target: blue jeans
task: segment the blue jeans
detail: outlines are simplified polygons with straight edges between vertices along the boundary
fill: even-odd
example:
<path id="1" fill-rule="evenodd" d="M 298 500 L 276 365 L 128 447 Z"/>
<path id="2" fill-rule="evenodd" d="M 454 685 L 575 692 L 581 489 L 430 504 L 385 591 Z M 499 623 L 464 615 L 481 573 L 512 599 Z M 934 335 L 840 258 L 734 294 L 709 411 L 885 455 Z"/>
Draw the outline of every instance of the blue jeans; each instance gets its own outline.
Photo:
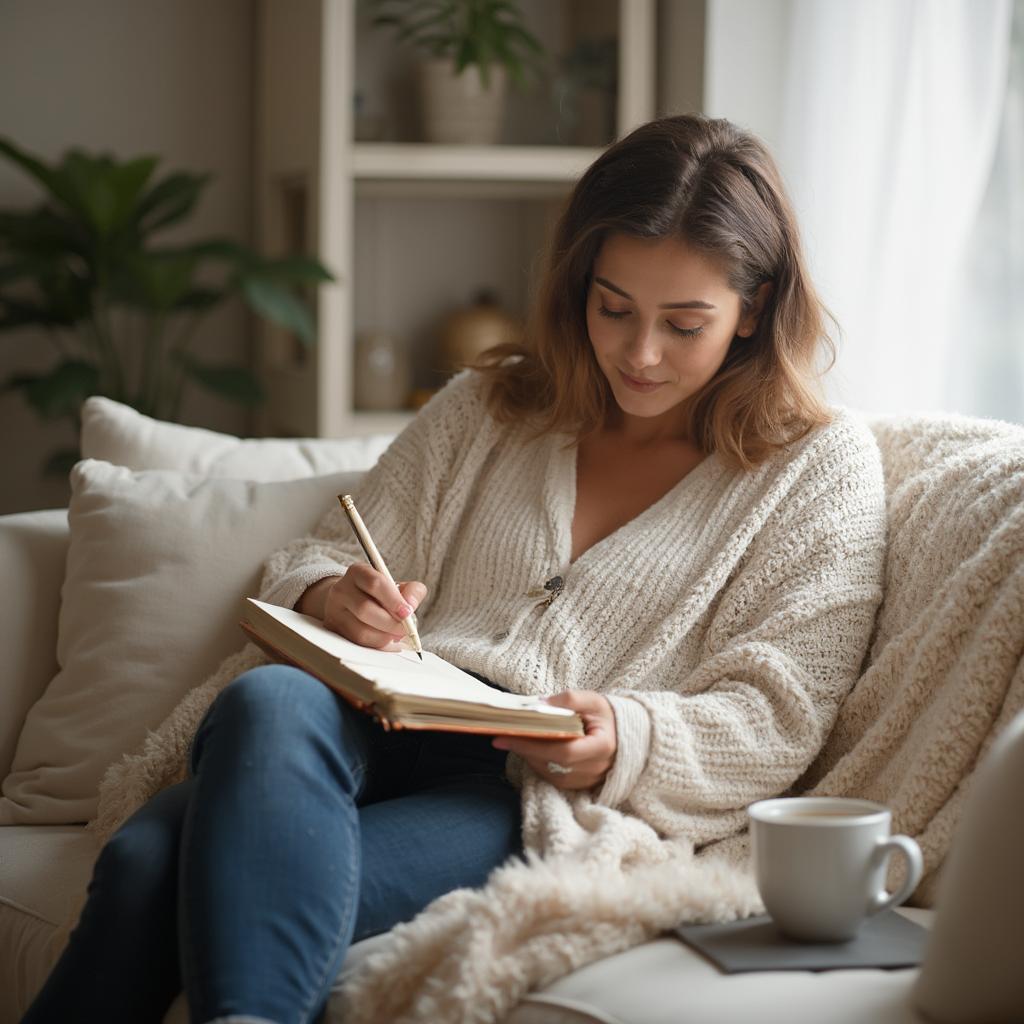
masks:
<path id="1" fill-rule="evenodd" d="M 308 1022 L 318 1020 L 350 944 L 411 918 L 434 898 L 457 887 L 481 885 L 493 868 L 521 852 L 519 794 L 504 777 L 505 753 L 492 749 L 489 736 L 387 730 L 298 669 L 273 664 L 242 674 L 219 694 L 193 737 L 187 780 L 156 794 L 111 837 L 97 860 L 80 922 L 22 1024 L 88 1020 L 158 1024 L 180 990 L 185 988 L 193 1022 L 227 1021 Z"/>

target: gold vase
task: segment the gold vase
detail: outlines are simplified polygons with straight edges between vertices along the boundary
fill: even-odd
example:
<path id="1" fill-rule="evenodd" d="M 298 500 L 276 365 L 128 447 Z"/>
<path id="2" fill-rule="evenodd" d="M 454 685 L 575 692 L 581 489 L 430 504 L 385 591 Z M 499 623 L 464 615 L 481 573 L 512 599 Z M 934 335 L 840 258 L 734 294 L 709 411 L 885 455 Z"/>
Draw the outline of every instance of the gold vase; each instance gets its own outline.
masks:
<path id="1" fill-rule="evenodd" d="M 447 317 L 441 327 L 440 338 L 441 355 L 447 370 L 451 373 L 473 363 L 487 350 L 497 345 L 518 340 L 521 334 L 521 326 L 518 320 L 499 306 L 493 292 L 483 289 L 478 292 L 469 306 L 456 310 Z"/>

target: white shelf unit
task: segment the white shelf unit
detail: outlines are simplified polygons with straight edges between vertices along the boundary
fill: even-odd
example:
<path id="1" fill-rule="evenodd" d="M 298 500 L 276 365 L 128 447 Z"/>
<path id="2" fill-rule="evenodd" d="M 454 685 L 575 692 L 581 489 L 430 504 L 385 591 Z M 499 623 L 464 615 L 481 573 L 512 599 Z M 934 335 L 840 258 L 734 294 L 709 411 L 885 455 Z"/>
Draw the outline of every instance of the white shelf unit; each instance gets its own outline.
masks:
<path id="1" fill-rule="evenodd" d="M 430 372 L 436 327 L 443 312 L 468 301 L 478 286 L 495 287 L 504 306 L 524 314 L 538 254 L 570 186 L 600 152 L 600 147 L 551 145 L 452 146 L 403 141 L 355 141 L 354 97 L 361 77 L 381 75 L 388 61 L 408 59 L 380 29 L 369 32 L 355 0 L 259 0 L 256 88 L 257 244 L 266 255 L 313 252 L 335 273 L 336 281 L 317 289 L 318 344 L 309 352 L 284 332 L 262 323 L 258 330 L 258 367 L 269 394 L 257 428 L 264 434 L 335 436 L 394 432 L 407 422 L 412 412 L 370 413 L 353 408 L 353 353 L 359 329 L 387 329 L 408 342 L 419 382 Z M 611 13 L 618 51 L 615 137 L 668 108 L 695 108 L 693 80 L 680 79 L 679 60 L 701 60 L 704 0 L 574 0 L 522 0 L 528 24 L 542 39 L 571 20 Z M 666 51 L 665 30 L 681 45 Z"/>

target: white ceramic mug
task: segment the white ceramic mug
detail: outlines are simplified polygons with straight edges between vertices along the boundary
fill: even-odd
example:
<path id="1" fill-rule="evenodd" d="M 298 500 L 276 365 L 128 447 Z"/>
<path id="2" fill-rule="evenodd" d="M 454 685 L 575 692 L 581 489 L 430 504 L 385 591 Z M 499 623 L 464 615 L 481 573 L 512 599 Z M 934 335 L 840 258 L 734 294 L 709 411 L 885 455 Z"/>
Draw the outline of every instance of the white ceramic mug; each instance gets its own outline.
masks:
<path id="1" fill-rule="evenodd" d="M 906 900 L 919 883 L 924 868 L 920 848 L 914 840 L 904 835 L 890 836 L 892 814 L 884 805 L 861 799 L 825 797 L 767 799 L 748 806 L 756 880 L 763 902 L 779 929 L 790 937 L 805 941 L 845 941 L 853 938 L 865 919 Z M 895 894 L 885 890 L 885 874 L 890 855 L 898 850 L 907 858 L 907 877 Z"/>

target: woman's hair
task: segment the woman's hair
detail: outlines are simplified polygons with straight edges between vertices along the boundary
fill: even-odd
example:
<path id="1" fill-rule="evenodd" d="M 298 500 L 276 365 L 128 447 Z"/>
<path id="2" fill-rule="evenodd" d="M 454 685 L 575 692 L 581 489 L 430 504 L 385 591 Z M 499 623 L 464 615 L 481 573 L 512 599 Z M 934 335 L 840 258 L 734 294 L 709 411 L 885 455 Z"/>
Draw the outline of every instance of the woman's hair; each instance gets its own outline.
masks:
<path id="1" fill-rule="evenodd" d="M 475 366 L 490 376 L 488 398 L 492 413 L 504 422 L 528 419 L 536 435 L 552 430 L 574 434 L 577 441 L 600 428 L 616 402 L 593 353 L 586 324 L 586 303 L 595 260 L 604 240 L 612 233 L 653 240 L 679 239 L 720 265 L 746 314 L 764 282 L 772 287 L 750 338 L 734 338 L 722 366 L 705 386 L 688 400 L 688 438 L 706 453 L 717 452 L 731 465 L 749 469 L 831 417 L 818 391 L 818 357 L 824 348 L 834 362 L 834 348 L 824 326 L 828 313 L 817 296 L 805 268 L 796 221 L 773 159 L 758 138 L 725 120 L 681 114 L 648 122 L 611 146 L 581 176 L 559 218 L 522 340 L 490 349 Z"/>

